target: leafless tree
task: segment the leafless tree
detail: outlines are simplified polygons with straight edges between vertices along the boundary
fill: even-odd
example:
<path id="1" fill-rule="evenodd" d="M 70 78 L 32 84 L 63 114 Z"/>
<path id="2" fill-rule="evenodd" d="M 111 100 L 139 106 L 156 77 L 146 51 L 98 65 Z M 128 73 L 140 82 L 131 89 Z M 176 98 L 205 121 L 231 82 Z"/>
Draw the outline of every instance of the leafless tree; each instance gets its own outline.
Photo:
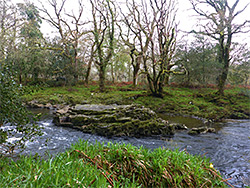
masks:
<path id="1" fill-rule="evenodd" d="M 93 31 L 95 47 L 94 56 L 95 54 L 95 64 L 96 64 L 98 68 L 99 78 L 99 88 L 102 93 L 105 89 L 105 80 L 106 68 L 112 57 L 114 52 L 114 47 L 115 27 L 116 17 L 115 13 L 116 13 L 115 7 L 112 1 L 108 0 L 90 0 L 92 6 L 93 26 L 94 26 Z"/>
<path id="2" fill-rule="evenodd" d="M 44 13 L 43 19 L 47 21 L 53 26 L 56 28 L 61 38 L 62 45 L 63 47 L 62 51 L 65 56 L 70 60 L 72 68 L 73 68 L 73 75 L 75 80 L 78 80 L 79 72 L 78 70 L 79 66 L 79 47 L 80 41 L 83 35 L 90 32 L 83 27 L 84 26 L 89 23 L 88 21 L 84 21 L 83 16 L 84 18 L 84 9 L 83 0 L 78 0 L 78 11 L 73 11 L 73 9 L 71 13 L 65 11 L 65 4 L 67 0 L 48 0 L 48 2 L 50 6 L 53 10 L 53 12 L 48 11 L 48 10 L 42 2 L 40 2 L 42 8 L 38 9 Z M 77 12 L 77 14 L 74 13 Z"/>
<path id="3" fill-rule="evenodd" d="M 168 77 L 170 73 L 174 72 L 170 69 L 175 65 L 172 62 L 172 58 L 175 50 L 176 38 L 176 27 L 175 20 L 176 8 L 176 4 L 174 0 L 163 0 L 159 1 L 155 0 L 150 0 L 149 3 L 145 0 L 141 0 L 140 2 L 133 0 L 126 0 L 129 14 L 123 14 L 125 24 L 129 29 L 132 34 L 132 42 L 129 37 L 125 42 L 129 47 L 130 45 L 132 62 L 135 54 L 138 59 L 136 60 L 141 60 L 143 65 L 143 69 L 142 73 L 146 75 L 148 84 L 150 90 L 154 96 L 162 96 L 164 84 Z"/>
<path id="4" fill-rule="evenodd" d="M 142 64 L 141 55 L 139 51 L 138 46 L 136 46 L 137 40 L 136 42 L 137 36 L 135 35 L 131 36 L 131 29 L 129 28 L 131 26 L 131 22 L 130 24 L 128 19 L 127 19 L 125 14 L 123 14 L 123 15 L 125 19 L 122 20 L 118 26 L 120 30 L 120 36 L 122 40 L 122 41 L 129 49 L 129 55 L 131 59 L 130 63 L 133 69 L 133 87 L 136 87 L 137 83 L 138 75 L 140 70 L 141 62 Z M 129 26 L 129 27 L 123 26 L 122 22 L 125 22 L 125 25 Z M 129 30 L 126 32 L 124 32 L 124 28 L 126 28 Z M 122 14 L 122 11 L 121 12 Z"/>
<path id="5" fill-rule="evenodd" d="M 244 33 L 249 31 L 249 25 L 250 21 L 246 20 L 240 23 L 235 21 L 236 17 L 246 10 L 249 4 L 249 3 L 245 5 L 242 9 L 238 10 L 236 9 L 240 1 L 241 0 L 234 0 L 234 2 L 230 7 L 230 3 L 226 0 L 190 0 L 194 11 L 202 18 L 205 18 L 206 23 L 201 26 L 201 31 L 194 31 L 195 33 L 199 33 L 210 37 L 218 42 L 219 49 L 218 52 L 218 60 L 222 67 L 220 76 L 218 78 L 218 94 L 223 95 L 224 91 L 225 84 L 228 76 L 230 61 L 232 57 L 230 56 L 232 40 L 233 35 L 240 33 Z"/>

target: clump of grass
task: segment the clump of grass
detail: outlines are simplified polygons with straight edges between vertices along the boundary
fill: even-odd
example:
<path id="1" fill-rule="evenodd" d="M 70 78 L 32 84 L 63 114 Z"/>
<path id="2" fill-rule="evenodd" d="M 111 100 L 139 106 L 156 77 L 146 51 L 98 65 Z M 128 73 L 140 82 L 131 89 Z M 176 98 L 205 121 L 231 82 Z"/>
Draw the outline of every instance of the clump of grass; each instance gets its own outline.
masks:
<path id="1" fill-rule="evenodd" d="M 15 162 L 11 160 L 1 160 L 0 165 L 0 187 L 226 187 L 225 182 L 217 170 L 214 169 L 208 159 L 191 155 L 185 152 L 175 151 L 160 148 L 152 151 L 142 147 L 138 149 L 134 146 L 130 145 L 109 143 L 105 145 L 99 143 L 93 144 L 80 140 L 79 143 L 75 144 L 70 150 L 46 160 L 40 159 L 35 159 L 31 156 L 27 157 L 23 156 L 19 160 Z"/>

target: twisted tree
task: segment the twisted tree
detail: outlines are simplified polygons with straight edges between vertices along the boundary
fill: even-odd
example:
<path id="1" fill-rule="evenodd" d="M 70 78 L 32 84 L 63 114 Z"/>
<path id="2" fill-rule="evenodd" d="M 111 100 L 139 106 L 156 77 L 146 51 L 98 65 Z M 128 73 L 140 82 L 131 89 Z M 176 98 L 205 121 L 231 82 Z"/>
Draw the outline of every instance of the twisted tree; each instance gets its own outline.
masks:
<path id="1" fill-rule="evenodd" d="M 133 37 L 133 41 L 129 40 L 131 37 L 124 41 L 129 46 L 131 50 L 131 54 L 132 62 L 134 61 L 134 55 L 137 59 L 137 61 L 141 61 L 143 66 L 142 74 L 146 75 L 149 88 L 152 94 L 152 95 L 162 97 L 164 84 L 166 83 L 169 77 L 170 73 L 175 73 L 171 69 L 175 64 L 172 60 L 175 51 L 176 41 L 176 28 L 177 26 L 175 22 L 176 8 L 176 4 L 175 0 L 169 0 L 171 1 L 163 0 L 159 1 L 155 0 L 150 0 L 150 4 L 146 2 L 148 1 L 142 0 L 140 2 L 133 0 L 131 1 L 127 0 L 128 14 L 124 15 L 124 22 L 131 32 Z"/>

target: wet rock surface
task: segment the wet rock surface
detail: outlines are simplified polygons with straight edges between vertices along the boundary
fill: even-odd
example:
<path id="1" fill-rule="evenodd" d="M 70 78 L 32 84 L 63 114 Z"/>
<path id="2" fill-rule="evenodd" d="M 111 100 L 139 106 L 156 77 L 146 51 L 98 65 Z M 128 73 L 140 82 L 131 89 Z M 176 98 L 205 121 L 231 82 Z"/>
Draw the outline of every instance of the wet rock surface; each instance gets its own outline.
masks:
<path id="1" fill-rule="evenodd" d="M 188 134 L 191 135 L 195 135 L 209 133 L 214 133 L 217 131 L 213 128 L 203 127 L 199 127 L 197 128 L 193 128 L 188 131 Z"/>
<path id="2" fill-rule="evenodd" d="M 174 126 L 169 125 L 166 121 L 158 117 L 156 113 L 149 109 L 139 105 L 105 105 L 87 104 L 85 105 L 76 105 L 71 107 L 67 106 L 63 108 L 56 111 L 54 118 L 54 123 L 59 126 L 65 126 L 75 128 L 80 130 L 86 133 L 90 133 L 105 136 L 122 136 L 141 137 L 158 135 L 165 136 L 173 135 L 175 130 Z"/>

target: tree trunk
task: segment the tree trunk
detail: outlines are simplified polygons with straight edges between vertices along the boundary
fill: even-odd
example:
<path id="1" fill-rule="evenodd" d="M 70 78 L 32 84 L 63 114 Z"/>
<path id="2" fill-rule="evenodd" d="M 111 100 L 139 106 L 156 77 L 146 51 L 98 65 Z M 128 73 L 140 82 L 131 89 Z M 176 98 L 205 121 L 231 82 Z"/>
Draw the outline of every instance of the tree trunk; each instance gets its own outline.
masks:
<path id="1" fill-rule="evenodd" d="M 137 83 L 138 74 L 140 69 L 140 63 L 137 63 L 135 67 L 134 65 L 133 76 L 133 87 L 136 87 Z"/>
<path id="2" fill-rule="evenodd" d="M 139 71 L 140 60 L 139 58 L 141 57 L 136 56 L 136 61 L 134 57 L 135 53 L 134 55 L 135 51 L 135 48 L 134 48 L 130 51 L 131 63 L 131 64 L 133 68 L 133 79 L 132 77 L 133 83 L 133 87 L 135 88 L 137 84 L 138 71 Z"/>
<path id="3" fill-rule="evenodd" d="M 166 81 L 166 77 L 165 74 L 162 74 L 160 77 L 160 79 L 158 85 L 158 96 L 161 97 L 163 96 L 163 92 L 164 82 Z"/>
<path id="4" fill-rule="evenodd" d="M 77 82 L 78 80 L 78 72 L 77 65 L 78 67 L 77 63 L 77 59 L 78 58 L 74 57 L 73 69 L 74 73 L 73 72 L 74 76 L 74 82 Z"/>
<path id="5" fill-rule="evenodd" d="M 222 72 L 222 73 L 219 78 L 218 83 L 218 92 L 216 92 L 220 95 L 224 95 L 224 91 L 227 78 L 229 70 L 229 60 L 227 59 L 230 59 L 226 56 L 225 58 L 224 56 L 224 66 Z"/>
<path id="6" fill-rule="evenodd" d="M 136 74 L 135 70 L 133 73 L 133 87 L 135 88 L 137 84 L 137 79 L 138 73 L 137 75 L 138 71 Z"/>
<path id="7" fill-rule="evenodd" d="M 221 75 L 219 76 L 218 85 L 218 92 L 216 92 L 220 95 L 224 95 L 224 91 L 225 85 L 227 78 L 229 70 L 230 54 L 229 56 L 230 52 L 231 40 L 232 38 L 231 29 L 228 25 L 228 33 L 229 31 L 228 38 L 225 46 L 224 41 L 224 36 L 225 35 L 221 34 L 220 39 L 220 45 L 219 60 L 223 65 L 223 69 Z"/>
<path id="8" fill-rule="evenodd" d="M 89 82 L 89 78 L 91 70 L 92 62 L 92 61 L 91 59 L 88 63 L 88 65 L 86 74 L 85 79 L 85 83 L 88 84 Z"/>
<path id="9" fill-rule="evenodd" d="M 103 64 L 98 68 L 100 69 L 99 72 L 99 86 L 100 92 L 104 92 L 105 90 L 105 67 Z"/>
<path id="10" fill-rule="evenodd" d="M 90 71 L 91 73 L 91 68 L 94 56 L 94 51 L 95 43 L 94 43 L 91 48 L 91 52 L 90 59 L 89 58 L 88 66 L 85 78 L 85 82 L 87 85 L 89 81 Z"/>
<path id="11" fill-rule="evenodd" d="M 115 79 L 114 70 L 114 66 L 112 61 L 111 66 L 111 71 L 112 83 L 115 83 Z"/>
<path id="12" fill-rule="evenodd" d="M 165 81 L 165 85 L 169 85 L 169 83 L 170 75 L 168 74 L 166 74 L 165 79 L 164 83 Z"/>

